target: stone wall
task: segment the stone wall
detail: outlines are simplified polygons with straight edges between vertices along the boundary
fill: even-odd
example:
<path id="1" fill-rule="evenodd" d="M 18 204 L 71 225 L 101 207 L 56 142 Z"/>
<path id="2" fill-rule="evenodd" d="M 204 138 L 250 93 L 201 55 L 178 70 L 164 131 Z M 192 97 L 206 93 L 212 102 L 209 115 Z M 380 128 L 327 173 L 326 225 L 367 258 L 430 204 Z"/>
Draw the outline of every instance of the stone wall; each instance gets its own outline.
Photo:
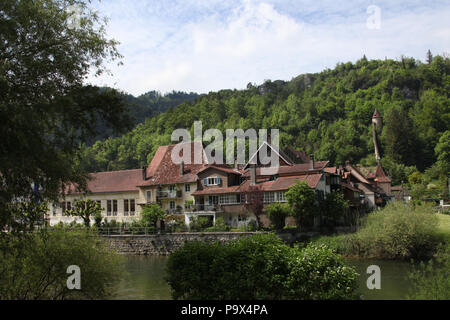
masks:
<path id="1" fill-rule="evenodd" d="M 108 245 L 112 248 L 116 250 L 121 254 L 148 255 L 168 255 L 186 242 L 197 240 L 201 241 L 210 242 L 218 241 L 222 243 L 231 240 L 236 239 L 243 236 L 247 236 L 255 234 L 254 232 L 210 232 L 206 233 L 175 233 L 165 234 L 143 235 L 115 235 L 103 236 Z"/>

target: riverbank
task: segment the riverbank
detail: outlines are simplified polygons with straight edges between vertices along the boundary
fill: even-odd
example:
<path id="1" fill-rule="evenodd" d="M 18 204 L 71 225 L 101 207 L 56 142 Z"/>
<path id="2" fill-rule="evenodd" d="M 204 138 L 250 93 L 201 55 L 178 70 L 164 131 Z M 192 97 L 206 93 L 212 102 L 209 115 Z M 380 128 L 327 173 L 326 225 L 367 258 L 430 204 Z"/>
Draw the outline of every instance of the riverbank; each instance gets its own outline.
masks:
<path id="1" fill-rule="evenodd" d="M 224 243 L 228 241 L 237 239 L 244 236 L 250 236 L 255 234 L 259 234 L 262 232 L 209 232 L 205 233 L 199 232 L 195 232 L 191 233 L 173 233 L 159 234 L 137 235 L 132 235 L 128 234 L 124 235 L 103 235 L 102 237 L 110 248 L 120 254 L 133 255 L 144 255 L 165 256 L 169 255 L 187 242 L 195 241 L 210 242 L 217 242 Z"/>

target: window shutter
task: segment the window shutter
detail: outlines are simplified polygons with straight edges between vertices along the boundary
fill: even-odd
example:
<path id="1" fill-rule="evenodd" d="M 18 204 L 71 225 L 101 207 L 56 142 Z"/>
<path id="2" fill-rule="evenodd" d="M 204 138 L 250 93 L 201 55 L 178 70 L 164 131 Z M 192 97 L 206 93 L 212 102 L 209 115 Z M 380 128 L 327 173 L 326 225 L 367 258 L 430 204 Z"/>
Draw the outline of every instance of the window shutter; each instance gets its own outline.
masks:
<path id="1" fill-rule="evenodd" d="M 204 185 L 207 186 L 208 184 L 208 179 L 206 178 L 204 178 Z"/>
<path id="2" fill-rule="evenodd" d="M 220 177 L 218 177 L 217 180 L 217 184 L 220 185 L 221 185 L 222 181 Z"/>

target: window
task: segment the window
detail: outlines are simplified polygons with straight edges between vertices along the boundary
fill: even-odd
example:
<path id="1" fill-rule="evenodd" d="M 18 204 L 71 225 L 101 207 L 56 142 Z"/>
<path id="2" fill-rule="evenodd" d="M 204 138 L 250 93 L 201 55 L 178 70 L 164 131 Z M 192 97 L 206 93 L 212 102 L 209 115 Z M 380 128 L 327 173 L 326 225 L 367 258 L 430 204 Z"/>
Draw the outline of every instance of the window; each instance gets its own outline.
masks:
<path id="1" fill-rule="evenodd" d="M 267 203 L 274 202 L 275 200 L 275 193 L 273 192 L 264 192 L 264 202 Z"/>
<path id="2" fill-rule="evenodd" d="M 240 194 L 225 194 L 219 196 L 219 204 L 236 204 L 240 203 Z"/>
<path id="3" fill-rule="evenodd" d="M 66 205 L 67 205 L 67 210 L 71 210 L 71 203 L 69 200 Z"/>
<path id="4" fill-rule="evenodd" d="M 146 195 L 147 201 L 147 203 L 150 203 L 152 200 L 152 191 L 150 190 L 151 191 L 147 191 Z"/>
<path id="5" fill-rule="evenodd" d="M 169 185 L 169 192 L 172 192 L 170 193 L 174 192 L 174 185 Z"/>
<path id="6" fill-rule="evenodd" d="M 129 214 L 129 203 L 128 199 L 125 199 L 124 202 L 124 216 L 128 216 Z"/>
<path id="7" fill-rule="evenodd" d="M 175 209 L 175 201 L 170 201 L 170 209 Z"/>
<path id="8" fill-rule="evenodd" d="M 135 215 L 135 199 L 131 199 L 129 200 L 130 204 L 130 215 L 133 216 Z"/>
<path id="9" fill-rule="evenodd" d="M 204 178 L 204 185 L 207 186 L 216 185 L 220 185 L 221 183 L 221 178 L 219 177 L 210 177 L 208 178 Z"/>
<path id="10" fill-rule="evenodd" d="M 117 208 L 118 208 L 117 204 L 117 200 L 113 200 L 113 216 L 117 216 L 117 210 L 118 212 Z"/>
<path id="11" fill-rule="evenodd" d="M 185 184 L 185 192 L 190 192 L 190 184 Z"/>
<path id="12" fill-rule="evenodd" d="M 283 202 L 287 201 L 285 199 L 285 192 L 281 191 L 282 192 L 277 192 L 277 201 L 279 202 Z"/>
<path id="13" fill-rule="evenodd" d="M 62 202 L 61 205 L 62 213 L 63 217 L 65 215 L 66 207 L 66 202 Z"/>
<path id="14" fill-rule="evenodd" d="M 107 200 L 107 216 L 111 216 L 112 206 L 112 202 L 111 200 Z"/>

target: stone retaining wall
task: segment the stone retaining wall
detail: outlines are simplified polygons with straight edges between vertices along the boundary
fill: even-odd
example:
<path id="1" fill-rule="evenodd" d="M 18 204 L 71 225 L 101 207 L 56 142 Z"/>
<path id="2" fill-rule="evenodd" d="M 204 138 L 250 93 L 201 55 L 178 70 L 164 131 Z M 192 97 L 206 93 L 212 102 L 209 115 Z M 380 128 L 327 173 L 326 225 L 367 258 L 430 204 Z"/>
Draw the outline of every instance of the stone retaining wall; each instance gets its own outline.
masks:
<path id="1" fill-rule="evenodd" d="M 110 247 L 116 250 L 121 254 L 148 255 L 168 255 L 186 242 L 197 240 L 208 242 L 218 241 L 222 243 L 244 236 L 256 234 L 256 232 L 212 232 L 210 233 L 176 233 L 164 234 L 142 235 L 115 235 L 103 236 Z"/>

